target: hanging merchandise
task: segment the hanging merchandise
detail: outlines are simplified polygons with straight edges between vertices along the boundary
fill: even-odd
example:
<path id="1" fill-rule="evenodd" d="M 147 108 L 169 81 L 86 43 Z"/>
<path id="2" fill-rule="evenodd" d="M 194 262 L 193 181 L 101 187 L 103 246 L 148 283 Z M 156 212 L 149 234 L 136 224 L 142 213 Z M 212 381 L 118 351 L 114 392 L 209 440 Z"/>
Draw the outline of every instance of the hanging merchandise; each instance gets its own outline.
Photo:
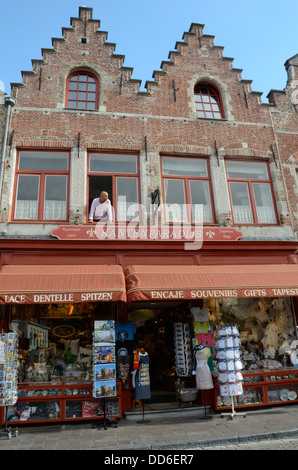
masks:
<path id="1" fill-rule="evenodd" d="M 115 350 L 115 321 L 95 321 L 94 326 L 93 353 L 93 397 L 96 398 L 115 397 L 117 393 L 116 384 L 116 373 Z M 104 356 L 102 353 L 104 350 Z"/>
<path id="2" fill-rule="evenodd" d="M 209 314 L 209 308 L 207 307 L 199 308 L 201 307 L 192 307 L 190 310 L 193 316 L 195 322 L 207 322 L 209 321 L 209 317 L 208 312 Z"/>
<path id="3" fill-rule="evenodd" d="M 119 377 L 124 385 L 128 377 L 130 367 L 128 363 L 123 362 L 119 362 L 121 363 L 118 363 L 118 369 Z"/>
<path id="4" fill-rule="evenodd" d="M 208 360 L 211 355 L 210 349 L 205 346 L 204 342 L 195 348 L 196 350 L 196 383 L 197 389 L 201 390 L 205 390 L 214 388 L 211 371 L 208 365 Z"/>
<path id="5" fill-rule="evenodd" d="M 209 360 L 211 356 L 211 352 L 210 348 L 206 347 L 205 342 L 195 347 L 196 369 L 195 373 L 196 375 L 196 388 L 202 391 L 202 402 L 204 405 L 205 411 L 204 415 L 204 419 L 211 419 L 211 415 L 207 415 L 207 410 L 205 396 L 205 390 L 209 390 L 214 388 L 212 376 L 210 368 L 208 364 L 208 360 Z"/>
<path id="6" fill-rule="evenodd" d="M 115 326 L 115 331 L 116 341 L 121 341 L 134 340 L 134 337 L 136 333 L 136 329 L 134 323 L 132 322 L 128 322 L 124 323 L 116 323 Z"/>
<path id="7" fill-rule="evenodd" d="M 192 374 L 193 368 L 192 338 L 190 328 L 188 324 L 182 323 L 175 323 L 174 326 L 175 357 L 176 367 L 176 371 L 178 376 L 188 376 Z"/>
<path id="8" fill-rule="evenodd" d="M 237 326 L 228 326 L 224 327 L 219 327 L 217 331 L 217 352 L 216 356 L 218 360 L 218 378 L 220 391 L 220 395 L 223 399 L 224 403 L 232 405 L 232 413 L 228 413 L 232 419 L 235 414 L 234 409 L 234 397 L 243 394 L 243 385 L 242 387 L 243 377 L 241 371 L 243 367 L 240 357 L 239 346 L 239 331 Z M 228 399 L 224 397 L 230 397 Z"/>
<path id="9" fill-rule="evenodd" d="M 144 349 L 140 349 L 139 354 L 139 366 L 136 371 L 135 380 L 135 400 L 151 399 L 150 379 L 149 368 L 149 358 L 148 354 Z"/>
<path id="10" fill-rule="evenodd" d="M 137 349 L 134 351 L 133 360 L 133 370 L 139 369 L 139 351 L 141 350 Z"/>

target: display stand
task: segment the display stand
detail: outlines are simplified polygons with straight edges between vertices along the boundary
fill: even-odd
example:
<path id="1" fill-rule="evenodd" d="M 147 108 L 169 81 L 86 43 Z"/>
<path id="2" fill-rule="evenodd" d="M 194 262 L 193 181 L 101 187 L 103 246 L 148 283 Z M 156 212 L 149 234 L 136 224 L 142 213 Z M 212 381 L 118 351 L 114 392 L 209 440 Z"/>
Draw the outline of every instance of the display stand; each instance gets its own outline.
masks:
<path id="1" fill-rule="evenodd" d="M 142 409 L 142 419 L 135 422 L 138 424 L 148 424 L 152 421 L 151 420 L 145 419 L 145 406 L 143 403 L 142 406 L 143 404 Z"/>
<path id="2" fill-rule="evenodd" d="M 5 406 L 5 423 L 4 428 L 0 432 L 6 435 L 8 439 L 11 439 L 13 437 L 13 433 L 15 438 L 16 437 L 18 436 L 18 428 L 12 428 L 7 426 L 7 406 Z"/>
<path id="3" fill-rule="evenodd" d="M 204 406 L 204 414 L 203 416 L 199 416 L 199 419 L 203 419 L 207 420 L 209 419 L 213 419 L 213 417 L 209 414 L 207 414 L 207 409 L 205 397 L 205 390 L 202 390 L 203 400 L 202 399 Z"/>
<path id="4" fill-rule="evenodd" d="M 114 428 L 117 428 L 117 421 L 116 423 L 112 423 L 107 417 L 106 412 L 106 398 L 102 398 L 103 406 L 103 424 L 99 423 L 96 423 L 92 425 L 92 428 L 95 429 L 102 429 L 106 430 L 108 429 L 108 425 L 112 426 L 112 424 Z"/>
<path id="5" fill-rule="evenodd" d="M 4 427 L 0 432 L 4 433 L 9 440 L 14 432 L 15 438 L 18 434 L 18 428 L 13 428 L 7 426 L 7 410 L 8 406 L 13 406 L 17 401 L 17 372 L 18 368 L 17 364 L 18 360 L 18 335 L 15 333 L 2 333 L 0 336 L 0 381 L 1 385 L 0 394 L 0 406 L 5 407 L 5 422 Z"/>
<path id="6" fill-rule="evenodd" d="M 221 417 L 229 415 L 232 420 L 236 415 L 234 401 L 234 396 L 238 396 L 243 394 L 243 387 L 242 385 L 243 377 L 240 371 L 243 367 L 240 357 L 239 347 L 240 345 L 238 326 L 227 326 L 225 327 L 219 327 L 218 330 L 217 353 L 219 373 L 220 391 L 220 395 L 231 399 L 232 408 L 230 412 L 221 414 Z M 240 416 L 246 417 L 246 413 L 236 413 Z"/>
<path id="7" fill-rule="evenodd" d="M 233 416 L 239 416 L 246 417 L 246 413 L 239 413 L 235 411 L 234 406 L 234 398 L 233 396 L 231 397 L 232 403 L 232 408 L 231 412 L 227 413 L 221 413 L 221 417 L 226 416 L 230 416 L 231 420 L 235 417 Z"/>
<path id="8" fill-rule="evenodd" d="M 94 324 L 93 347 L 93 397 L 102 400 L 103 406 L 103 425 L 98 423 L 91 426 L 94 428 L 108 430 L 108 424 L 112 424 L 106 415 L 106 397 L 116 397 L 116 372 L 115 349 L 115 321 L 107 321 L 95 321 Z"/>

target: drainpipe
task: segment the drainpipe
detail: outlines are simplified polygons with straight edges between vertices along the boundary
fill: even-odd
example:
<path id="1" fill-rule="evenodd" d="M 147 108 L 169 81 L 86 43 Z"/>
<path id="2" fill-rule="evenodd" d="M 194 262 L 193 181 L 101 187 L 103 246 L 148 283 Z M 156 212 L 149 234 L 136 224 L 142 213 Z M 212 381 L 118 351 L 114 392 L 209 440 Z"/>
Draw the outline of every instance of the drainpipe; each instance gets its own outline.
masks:
<path id="1" fill-rule="evenodd" d="M 11 107 L 15 105 L 16 102 L 15 99 L 9 96 L 5 96 L 5 103 L 7 106 L 5 122 L 4 133 L 3 138 L 2 149 L 0 167 L 0 199 L 1 201 L 2 191 L 3 179 L 6 148 L 8 131 L 10 116 L 11 111 Z"/>

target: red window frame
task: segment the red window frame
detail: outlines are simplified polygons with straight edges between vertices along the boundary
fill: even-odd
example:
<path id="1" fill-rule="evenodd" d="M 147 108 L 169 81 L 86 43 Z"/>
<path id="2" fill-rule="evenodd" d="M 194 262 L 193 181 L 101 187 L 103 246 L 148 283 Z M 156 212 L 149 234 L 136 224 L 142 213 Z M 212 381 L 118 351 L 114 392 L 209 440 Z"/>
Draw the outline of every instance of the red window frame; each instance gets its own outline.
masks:
<path id="1" fill-rule="evenodd" d="M 210 162 L 208 158 L 202 157 L 194 157 L 187 155 L 183 156 L 173 155 L 165 154 L 167 155 L 161 154 L 161 167 L 162 185 L 162 189 L 163 201 L 165 201 L 165 180 L 169 179 L 176 180 L 184 180 L 185 204 L 191 205 L 191 198 L 190 181 L 204 181 L 208 182 L 210 201 L 210 212 L 212 217 L 212 221 L 203 222 L 204 225 L 213 225 L 215 222 L 215 216 L 214 197 L 212 184 L 211 177 L 210 166 Z M 207 172 L 207 176 L 177 175 L 170 175 L 164 174 L 163 169 L 163 159 L 168 157 L 173 158 L 177 158 L 183 161 L 183 158 L 191 158 L 195 160 L 204 160 L 206 163 Z M 188 222 L 194 223 L 192 214 L 190 211 L 187 212 Z M 165 219 L 165 213 L 164 216 L 164 222 L 169 223 Z"/>
<path id="2" fill-rule="evenodd" d="M 195 100 L 196 112 L 198 118 L 213 119 L 224 119 L 224 114 L 221 96 L 218 90 L 213 86 L 208 83 L 198 83 L 194 89 Z"/>
<path id="3" fill-rule="evenodd" d="M 265 163 L 267 170 L 268 178 L 266 179 L 247 178 L 244 176 L 243 178 L 229 177 L 227 168 L 226 163 L 230 161 L 237 162 L 244 162 L 243 158 L 234 160 L 227 159 L 225 162 L 227 178 L 229 196 L 232 215 L 233 224 L 238 225 L 254 225 L 261 226 L 274 225 L 278 225 L 278 215 L 276 203 L 271 175 L 270 170 L 269 163 L 259 160 L 247 160 L 250 162 L 258 162 Z M 234 217 L 234 213 L 232 201 L 232 196 L 231 192 L 230 183 L 242 183 L 247 185 L 249 199 L 253 221 L 251 222 L 235 222 Z M 257 210 L 257 205 L 256 205 L 253 187 L 254 184 L 266 184 L 269 186 L 272 199 L 273 210 L 275 217 L 275 222 L 270 223 L 260 222 L 258 221 Z"/>
<path id="4" fill-rule="evenodd" d="M 69 198 L 70 176 L 70 154 L 68 150 L 61 151 L 57 150 L 34 150 L 26 148 L 27 149 L 19 149 L 17 153 L 17 161 L 15 175 L 15 179 L 12 209 L 12 221 L 21 223 L 25 222 L 36 223 L 40 222 L 45 223 L 51 223 L 55 221 L 59 223 L 68 221 L 67 217 L 69 212 Z M 15 218 L 15 212 L 17 199 L 18 183 L 19 177 L 20 175 L 39 176 L 38 206 L 38 211 L 37 218 L 23 219 Z M 66 176 L 66 219 L 43 219 L 44 209 L 44 203 L 46 183 L 46 176 Z M 30 151 L 35 151 L 41 153 L 43 152 L 68 153 L 67 170 L 30 170 L 19 169 L 20 155 L 23 150 L 23 152 Z"/>
<path id="5" fill-rule="evenodd" d="M 112 193 L 108 195 L 112 201 L 114 220 L 114 222 L 119 222 L 117 218 L 117 180 L 120 178 L 132 178 L 136 180 L 137 184 L 137 194 L 139 207 L 141 208 L 140 172 L 139 155 L 136 153 L 127 153 L 119 151 L 115 152 L 109 151 L 105 152 L 101 152 L 89 150 L 88 155 L 88 169 L 87 176 L 88 180 L 87 189 L 87 201 L 89 201 L 90 187 L 89 188 L 90 182 L 89 176 L 105 176 L 111 178 L 112 184 Z M 128 155 L 136 157 L 136 173 L 114 172 L 110 172 L 90 171 L 90 158 L 91 154 L 118 155 L 128 156 Z M 90 207 L 87 204 L 87 219 L 88 219 Z M 139 220 L 141 220 L 141 214 L 139 214 Z M 105 190 L 106 188 L 104 187 L 99 190 Z M 120 221 L 121 224 L 125 221 Z"/>
<path id="6" fill-rule="evenodd" d="M 67 79 L 66 100 L 66 107 L 70 109 L 97 110 L 99 105 L 99 82 L 97 77 L 92 73 L 88 71 L 79 70 L 81 71 L 75 71 L 70 74 Z M 70 93 L 76 94 L 76 96 L 70 98 Z M 75 84 L 77 84 L 76 88 L 71 89 Z M 88 105 L 93 103 L 93 106 Z M 72 103 L 74 106 L 69 105 Z M 93 89 L 95 84 L 95 90 Z M 80 87 L 82 88 L 80 91 Z M 88 99 L 93 98 L 95 99 Z"/>

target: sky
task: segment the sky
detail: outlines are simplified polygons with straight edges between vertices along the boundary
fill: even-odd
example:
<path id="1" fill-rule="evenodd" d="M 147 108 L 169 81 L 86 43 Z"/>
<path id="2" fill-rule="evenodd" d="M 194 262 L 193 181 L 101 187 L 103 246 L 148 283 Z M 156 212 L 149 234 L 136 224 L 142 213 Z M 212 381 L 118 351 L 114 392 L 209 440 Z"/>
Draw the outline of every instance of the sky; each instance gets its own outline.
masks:
<path id="1" fill-rule="evenodd" d="M 169 52 L 175 49 L 176 42 L 182 40 L 183 33 L 189 30 L 191 23 L 205 24 L 204 34 L 215 36 L 214 45 L 224 47 L 224 56 L 234 58 L 233 67 L 242 69 L 242 79 L 252 80 L 252 90 L 262 92 L 262 102 L 268 102 L 267 95 L 271 89 L 283 90 L 286 85 L 287 77 L 284 62 L 298 53 L 298 0 L 288 0 L 284 3 L 279 0 L 208 0 L 152 0 L 145 2 L 138 0 L 64 0 L 15 0 L 11 2 L 0 0 L 1 10 L 0 40 L 2 45 L 0 49 L 0 89 L 9 95 L 11 90 L 10 83 L 22 81 L 21 71 L 32 71 L 31 59 L 42 59 L 41 48 L 52 48 L 52 37 L 62 38 L 62 27 L 70 27 L 70 17 L 78 17 L 78 6 L 85 6 L 93 8 L 93 19 L 100 19 L 100 30 L 108 31 L 108 41 L 116 44 L 115 53 L 125 55 L 124 66 L 133 68 L 132 78 L 142 80 L 141 90 L 145 88 L 145 82 L 152 79 L 153 70 L 160 70 L 161 62 L 168 59 Z"/>

